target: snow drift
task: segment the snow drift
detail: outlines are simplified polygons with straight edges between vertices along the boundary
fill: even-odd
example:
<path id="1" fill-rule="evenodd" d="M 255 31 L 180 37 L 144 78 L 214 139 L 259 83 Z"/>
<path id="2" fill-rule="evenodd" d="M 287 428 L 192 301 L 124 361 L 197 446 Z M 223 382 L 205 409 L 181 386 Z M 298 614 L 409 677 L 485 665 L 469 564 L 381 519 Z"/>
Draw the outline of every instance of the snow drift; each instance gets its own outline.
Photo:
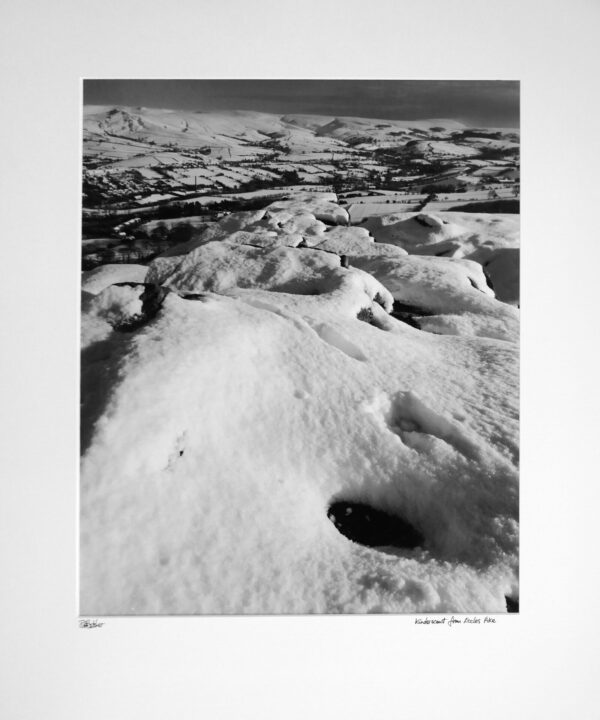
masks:
<path id="1" fill-rule="evenodd" d="M 141 285 L 138 271 L 84 298 L 81 329 L 88 329 L 82 372 L 81 558 L 81 613 L 86 614 L 454 612 L 505 612 L 505 596 L 518 597 L 518 311 L 495 298 L 477 262 L 410 255 L 400 248 L 375 242 L 365 229 L 344 227 L 347 219 L 331 199 L 274 204 L 250 217 L 230 219 L 194 248 L 154 261 Z M 122 330 L 118 317 L 138 316 L 151 288 L 161 288 L 155 313 L 131 330 Z M 354 512 L 354 525 L 386 516 L 374 545 L 343 525 Z M 398 304 L 418 306 L 429 332 L 397 319 Z M 298 218 L 316 231 L 302 248 L 289 241 L 298 228 Z M 250 236 L 273 232 L 271 246 L 230 238 L 242 230 Z M 335 228 L 319 227 L 322 221 L 342 223 Z"/>
<path id="2" fill-rule="evenodd" d="M 519 217 L 511 214 L 461 213 L 457 212 L 419 213 L 408 212 L 368 218 L 363 226 L 377 241 L 398 246 L 410 254 L 440 256 L 471 259 L 481 264 L 487 273 L 500 300 L 515 305 L 519 304 Z"/>

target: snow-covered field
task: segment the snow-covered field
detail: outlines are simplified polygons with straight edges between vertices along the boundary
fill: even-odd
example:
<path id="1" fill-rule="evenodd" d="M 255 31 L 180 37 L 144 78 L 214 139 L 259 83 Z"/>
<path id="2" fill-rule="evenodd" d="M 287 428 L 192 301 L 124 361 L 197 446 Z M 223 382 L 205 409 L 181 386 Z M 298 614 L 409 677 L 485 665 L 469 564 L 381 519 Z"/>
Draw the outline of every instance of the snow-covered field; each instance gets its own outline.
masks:
<path id="1" fill-rule="evenodd" d="M 346 207 L 350 209 L 353 222 L 360 222 L 365 219 L 377 216 L 384 216 L 396 212 L 406 212 L 427 200 L 427 194 L 414 194 L 383 191 L 378 191 L 372 195 L 346 196 Z M 496 199 L 513 199 L 515 195 L 512 189 L 499 186 L 493 189 L 494 194 L 492 196 L 489 188 L 484 190 L 471 190 L 467 192 L 457 193 L 442 192 L 437 195 L 438 199 L 427 202 L 427 210 L 441 211 L 469 203 L 478 202 L 485 202 Z"/>
<path id="2" fill-rule="evenodd" d="M 348 216 L 333 194 L 319 193 L 276 201 L 263 210 L 231 214 L 208 228 L 203 235 L 145 266 L 109 266 L 84 274 L 82 309 L 82 416 L 80 610 L 83 615 L 233 613 L 506 612 L 506 596 L 518 600 L 518 275 L 518 222 L 505 216 L 441 213 L 437 216 L 412 213 L 372 219 L 362 227 L 347 227 Z M 305 130 L 310 120 L 297 116 L 286 121 Z M 430 251 L 443 245 L 453 256 L 435 257 Z M 484 269 L 498 293 L 489 288 Z"/>
<path id="3" fill-rule="evenodd" d="M 419 196 L 419 199 L 408 197 L 401 198 L 396 196 L 391 200 L 379 200 L 377 197 L 370 202 L 368 198 L 356 203 L 350 198 L 347 207 L 350 213 L 353 223 L 358 223 L 369 218 L 379 216 L 384 216 L 396 212 L 407 212 L 417 207 L 419 203 L 424 201 L 425 196 Z"/>
<path id="4" fill-rule="evenodd" d="M 133 208 L 160 200 L 168 201 L 170 191 L 186 194 L 197 189 L 219 194 L 225 191 L 253 191 L 263 185 L 336 182 L 337 188 L 379 187 L 392 183 L 404 189 L 446 180 L 473 186 L 496 174 L 509 184 L 518 178 L 518 161 L 512 152 L 519 149 L 514 131 L 486 133 L 482 130 L 473 138 L 462 123 L 445 119 L 403 121 L 311 115 L 282 115 L 244 111 L 200 112 L 132 107 L 85 106 L 84 111 L 84 207 L 98 206 L 118 208 L 128 201 Z"/>

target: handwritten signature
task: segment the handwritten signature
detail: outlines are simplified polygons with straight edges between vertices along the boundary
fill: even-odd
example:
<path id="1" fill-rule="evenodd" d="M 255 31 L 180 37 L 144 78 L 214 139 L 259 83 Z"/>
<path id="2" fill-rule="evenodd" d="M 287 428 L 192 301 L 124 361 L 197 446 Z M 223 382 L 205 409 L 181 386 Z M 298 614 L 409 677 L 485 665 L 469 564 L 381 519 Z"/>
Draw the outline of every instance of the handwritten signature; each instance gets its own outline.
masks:
<path id="1" fill-rule="evenodd" d="M 88 629 L 101 628 L 105 623 L 97 620 L 83 619 L 79 619 L 79 627 Z"/>
<path id="2" fill-rule="evenodd" d="M 424 625 L 441 625 L 445 624 L 449 627 L 459 624 L 496 624 L 496 619 L 489 616 L 485 616 L 482 618 L 475 616 L 460 618 L 458 618 L 453 615 L 448 619 L 447 617 L 437 618 L 431 618 L 427 617 L 423 618 L 415 618 L 415 624 Z"/>

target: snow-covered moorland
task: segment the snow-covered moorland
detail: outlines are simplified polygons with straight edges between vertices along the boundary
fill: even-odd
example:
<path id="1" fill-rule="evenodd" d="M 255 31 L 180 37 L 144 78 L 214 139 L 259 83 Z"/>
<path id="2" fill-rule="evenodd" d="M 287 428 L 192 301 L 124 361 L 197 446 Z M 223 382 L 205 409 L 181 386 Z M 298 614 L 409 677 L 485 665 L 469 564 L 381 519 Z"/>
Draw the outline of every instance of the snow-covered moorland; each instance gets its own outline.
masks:
<path id="1" fill-rule="evenodd" d="M 106 266 L 84 274 L 82 312 L 81 614 L 505 612 L 507 597 L 518 600 L 518 304 L 513 253 L 518 253 L 518 228 L 505 217 L 490 215 L 398 215 L 361 227 L 346 227 L 347 215 L 331 194 L 276 202 L 263 210 L 230 214 L 190 242 L 153 261 L 150 266 Z M 504 297 L 498 300 L 486 279 L 486 273 Z M 436 258 L 431 246 L 449 252 Z"/>

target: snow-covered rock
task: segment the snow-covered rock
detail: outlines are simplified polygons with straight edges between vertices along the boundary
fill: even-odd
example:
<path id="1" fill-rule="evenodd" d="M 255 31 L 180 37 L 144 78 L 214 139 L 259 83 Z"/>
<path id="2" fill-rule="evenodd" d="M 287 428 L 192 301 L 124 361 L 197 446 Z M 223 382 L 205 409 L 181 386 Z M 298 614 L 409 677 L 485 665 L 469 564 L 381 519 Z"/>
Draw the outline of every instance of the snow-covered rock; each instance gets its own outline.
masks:
<path id="1" fill-rule="evenodd" d="M 216 241 L 202 245 L 181 259 L 179 263 L 166 269 L 165 264 L 158 260 L 151 267 L 148 277 L 149 282 L 159 282 L 180 294 L 210 292 L 224 293 L 235 288 L 253 288 L 305 295 L 317 295 L 328 291 L 339 284 L 340 278 L 355 271 L 341 268 L 339 255 L 306 248 L 299 249 L 286 247 L 266 248 Z M 382 294 L 388 293 L 377 281 L 371 278 Z"/>
<path id="2" fill-rule="evenodd" d="M 107 264 L 82 273 L 81 289 L 85 292 L 93 294 L 97 294 L 111 285 L 122 282 L 126 282 L 143 283 L 148 270 L 147 266 L 136 264 L 124 264 Z"/>
<path id="3" fill-rule="evenodd" d="M 94 343 L 109 337 L 113 328 L 141 314 L 142 310 L 142 301 L 140 297 L 143 290 L 143 285 L 134 284 L 129 285 L 112 285 L 104 289 L 96 295 L 83 291 L 82 296 L 81 344 L 82 351 Z"/>
<path id="4" fill-rule="evenodd" d="M 405 248 L 409 253 L 422 254 L 424 249 L 444 241 L 453 240 L 460 246 L 462 257 L 470 257 L 473 253 L 504 247 L 519 248 L 519 216 L 510 214 L 468 213 L 451 212 L 421 213 L 407 212 L 368 218 L 363 225 L 377 241 L 399 245 Z"/>
<path id="5" fill-rule="evenodd" d="M 225 240 L 231 243 L 248 244 L 264 247 L 288 246 L 295 247 L 302 243 L 310 247 L 321 243 L 330 229 L 326 223 L 347 225 L 348 219 L 347 211 L 333 202 L 336 196 L 331 193 L 297 193 L 294 200 L 274 202 L 269 207 L 257 210 L 232 213 L 209 227 L 199 236 L 183 244 L 171 248 L 162 254 L 162 258 L 186 254 L 197 247 L 211 241 Z"/>
<path id="6" fill-rule="evenodd" d="M 436 214 L 426 213 L 403 213 L 369 218 L 362 226 L 379 242 L 403 247 L 411 255 L 433 255 L 474 260 L 483 266 L 491 280 L 498 299 L 511 304 L 519 304 L 519 216 L 506 214 L 441 212 Z"/>
<path id="7" fill-rule="evenodd" d="M 133 283 L 83 295 L 82 330 L 89 331 L 82 369 L 81 614 L 444 612 L 504 612 L 506 595 L 518 596 L 518 310 L 494 298 L 480 265 L 470 260 L 411 256 L 402 248 L 374 242 L 364 230 L 340 227 L 316 233 L 317 247 L 267 246 L 240 242 L 238 233 L 292 235 L 272 228 L 271 221 L 291 211 L 293 220 L 314 211 L 275 204 L 264 212 L 228 221 L 229 234 L 208 240 L 184 255 L 155 259 L 142 287 Z M 386 512 L 411 529 L 412 544 L 370 547 L 347 537 L 330 515 L 334 506 L 352 512 L 352 506 Z M 161 284 L 170 290 L 155 318 L 123 333 L 118 318 L 138 315 L 143 294 Z M 393 317 L 394 300 L 423 309 L 422 331 Z M 341 267 L 339 254 L 349 257 L 350 267 Z"/>
<path id="8" fill-rule="evenodd" d="M 445 315 L 471 315 L 469 322 L 435 323 L 430 317 L 427 322 L 419 321 L 421 329 L 436 332 L 463 334 L 509 340 L 514 340 L 518 337 L 519 319 L 518 310 L 496 299 L 493 292 L 488 286 L 481 266 L 473 261 L 444 258 L 415 256 L 393 257 L 361 255 L 351 257 L 351 264 L 377 277 L 399 302 L 415 307 L 415 314 L 440 316 Z"/>
<path id="9" fill-rule="evenodd" d="M 308 193 L 295 196 L 293 200 L 284 200 L 273 203 L 270 207 L 270 212 L 274 213 L 282 211 L 294 214 L 303 214 L 307 205 L 309 205 L 312 213 L 316 219 L 329 224 L 347 224 L 349 220 L 348 214 L 346 210 L 337 204 L 337 197 L 332 193 Z"/>

